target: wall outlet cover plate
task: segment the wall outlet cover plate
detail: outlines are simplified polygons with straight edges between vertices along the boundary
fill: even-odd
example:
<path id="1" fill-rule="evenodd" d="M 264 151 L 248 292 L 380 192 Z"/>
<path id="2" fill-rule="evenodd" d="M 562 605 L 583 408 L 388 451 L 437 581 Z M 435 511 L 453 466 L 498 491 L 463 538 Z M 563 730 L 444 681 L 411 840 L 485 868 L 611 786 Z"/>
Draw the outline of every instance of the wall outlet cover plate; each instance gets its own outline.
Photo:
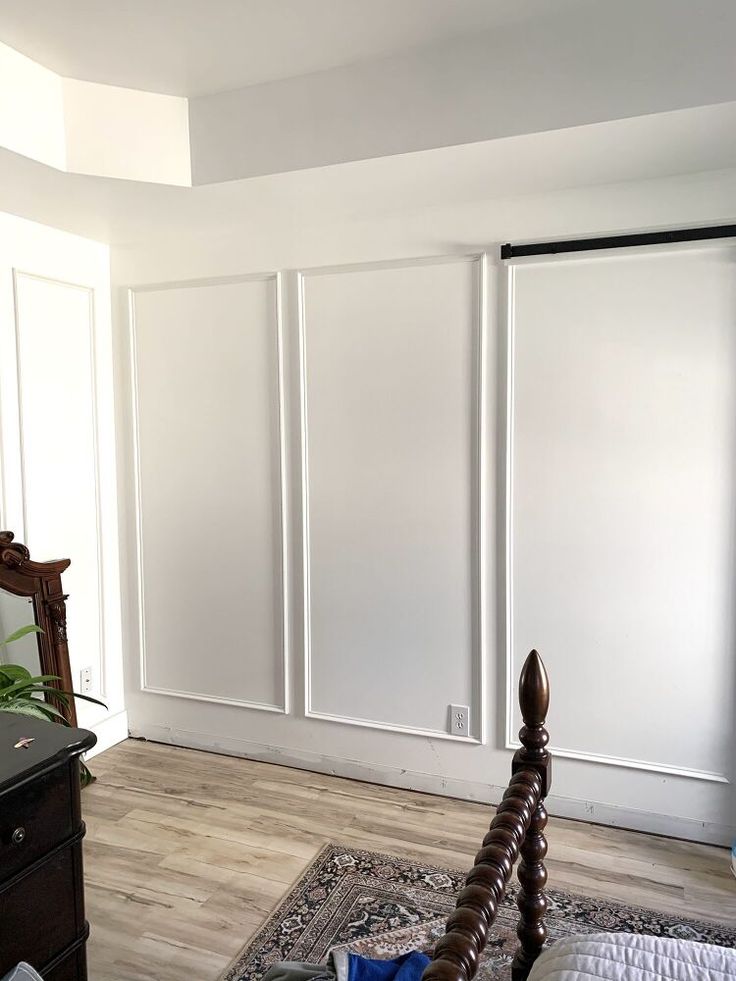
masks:
<path id="1" fill-rule="evenodd" d="M 469 706 L 451 704 L 449 707 L 449 731 L 451 735 L 469 737 Z"/>

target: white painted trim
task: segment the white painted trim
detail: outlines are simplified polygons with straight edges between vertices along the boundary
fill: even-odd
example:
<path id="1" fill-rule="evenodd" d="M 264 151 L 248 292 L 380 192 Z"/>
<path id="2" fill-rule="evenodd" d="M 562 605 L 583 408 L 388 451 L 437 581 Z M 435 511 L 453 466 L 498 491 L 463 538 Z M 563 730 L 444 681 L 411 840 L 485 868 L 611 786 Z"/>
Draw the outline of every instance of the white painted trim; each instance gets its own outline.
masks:
<path id="1" fill-rule="evenodd" d="M 134 565 L 136 577 L 136 591 L 138 622 L 138 670 L 139 686 L 142 690 L 145 686 L 145 613 L 143 557 L 143 519 L 140 466 L 139 407 L 137 340 L 135 302 L 135 290 L 131 288 L 127 289 L 128 308 L 128 323 L 130 362 L 130 377 L 133 466 L 135 536 L 135 548 Z"/>
<path id="2" fill-rule="evenodd" d="M 21 539 L 25 544 L 27 541 L 27 527 L 26 488 L 25 443 L 23 421 L 22 375 L 20 336 L 20 322 L 18 280 L 21 273 L 14 267 L 12 273 L 13 302 L 16 360 L 16 385 L 18 408 L 18 422 L 20 457 L 19 461 L 20 471 L 21 505 L 22 528 L 20 532 Z"/>
<path id="3" fill-rule="evenodd" d="M 508 749 L 512 738 L 512 730 L 515 708 L 513 685 L 515 678 L 513 662 L 514 639 L 513 634 L 513 543 L 512 539 L 513 519 L 513 472 L 514 434 L 513 423 L 515 374 L 514 369 L 515 276 L 515 266 L 509 265 L 507 269 L 506 284 L 507 315 L 506 320 L 506 382 L 505 435 L 505 517 L 504 525 L 505 575 L 504 591 L 505 627 L 506 644 L 505 649 L 505 744 Z"/>
<path id="4" fill-rule="evenodd" d="M 491 784 L 454 778 L 387 765 L 324 755 L 307 749 L 295 749 L 197 730 L 154 723 L 134 727 L 130 735 L 157 742 L 235 756 L 382 785 L 486 804 L 499 802 L 506 788 Z M 660 814 L 576 798 L 551 795 L 546 800 L 547 808 L 553 816 L 595 823 L 718 845 L 730 845 L 736 835 L 736 825 L 709 823 L 667 814 Z"/>
<path id="5" fill-rule="evenodd" d="M 22 508 L 21 459 L 19 408 L 17 351 L 16 300 L 12 263 L 8 259 L 7 270 L 3 271 L 0 293 L 3 309 L 3 325 L 0 338 L 2 365 L 2 385 L 0 389 L 0 422 L 2 426 L 0 433 L 0 460 L 2 467 L 2 528 L 13 530 L 17 540 L 24 541 Z"/>
<path id="6" fill-rule="evenodd" d="M 334 715 L 309 709 L 304 715 L 309 718 L 349 725 L 375 729 L 407 735 L 413 735 L 431 739 L 439 739 L 473 745 L 480 745 L 482 741 L 478 738 L 455 735 L 441 730 L 435 730 L 390 723 L 378 720 L 365 719 L 358 717 Z"/>
<path id="7" fill-rule="evenodd" d="M 128 739 L 128 718 L 126 710 L 122 710 L 106 718 L 90 727 L 97 737 L 97 742 L 94 748 L 85 754 L 85 759 L 89 760 L 115 745 Z"/>
<path id="8" fill-rule="evenodd" d="M 134 284 L 128 288 L 128 292 L 134 294 L 150 292 L 161 292 L 169 290 L 180 290 L 225 285 L 235 285 L 248 282 L 260 282 L 278 278 L 279 272 L 262 272 L 258 273 L 235 274 L 220 276 L 194 278 L 185 280 L 169 280 L 151 283 Z"/>
<path id="9" fill-rule="evenodd" d="M 290 641 L 291 609 L 289 555 L 289 534 L 290 526 L 288 518 L 289 470 L 288 466 L 285 393 L 286 389 L 285 368 L 283 275 L 280 271 L 275 277 L 276 299 L 278 413 L 279 451 L 279 496 L 281 541 L 280 558 L 280 585 L 282 613 L 281 623 L 282 635 L 282 665 L 283 705 L 279 711 L 289 715 L 291 704 L 291 645 Z"/>
<path id="10" fill-rule="evenodd" d="M 4 441 L 0 438 L 0 529 L 6 530 L 8 526 L 6 519 L 7 510 L 6 501 L 5 478 L 5 458 L 3 449 Z M 0 403 L 0 436 L 3 432 L 3 417 L 2 406 Z"/>
<path id="11" fill-rule="evenodd" d="M 551 745 L 550 750 L 553 756 L 588 762 L 629 768 L 711 782 L 729 784 L 730 781 L 726 775 L 715 772 L 676 766 L 669 764 L 662 764 L 630 758 L 566 749 Z M 514 740 L 507 740 L 506 748 L 513 750 L 520 748 L 521 744 Z"/>
<path id="12" fill-rule="evenodd" d="M 131 386 L 131 406 L 135 499 L 135 566 L 137 582 L 139 657 L 139 688 L 141 692 L 203 702 L 209 702 L 288 715 L 290 704 L 290 656 L 289 633 L 290 612 L 288 554 L 287 500 L 288 490 L 287 484 L 288 474 L 286 454 L 285 383 L 282 286 L 281 273 L 260 273 L 152 284 L 130 287 L 127 292 L 128 301 Z M 145 589 L 143 565 L 143 526 L 142 487 L 140 463 L 140 426 L 137 341 L 135 299 L 137 293 L 270 281 L 276 286 L 275 310 L 277 349 L 277 384 L 279 447 L 279 475 L 280 491 L 279 502 L 280 550 L 281 656 L 283 702 L 282 706 L 174 689 L 164 689 L 147 685 L 146 677 Z"/>
<path id="13" fill-rule="evenodd" d="M 300 268 L 297 273 L 300 278 L 314 277 L 326 275 L 347 274 L 365 271 L 376 271 L 400 268 L 409 268 L 477 262 L 485 258 L 486 252 L 467 253 L 463 252 L 425 256 L 376 260 L 342 264 Z"/>
<path id="14" fill-rule="evenodd" d="M 177 689 L 168 689 L 149 686 L 140 688 L 141 692 L 202 702 L 206 702 L 253 709 L 280 714 L 286 714 L 285 708 L 281 706 L 251 701 L 243 699 L 236 699 Z"/>
<path id="15" fill-rule="evenodd" d="M 533 262 L 509 263 L 507 267 L 507 353 L 506 456 L 505 460 L 506 482 L 505 558 L 506 580 L 505 588 L 506 634 L 505 666 L 506 672 L 506 706 L 505 749 L 518 749 L 521 744 L 514 738 L 513 723 L 515 713 L 514 686 L 516 675 L 514 660 L 513 614 L 513 466 L 514 436 L 514 392 L 515 370 L 514 352 L 515 330 L 515 272 L 518 265 L 546 265 L 537 257 Z M 554 756 L 601 764 L 676 776 L 715 783 L 730 783 L 728 776 L 720 773 L 656 762 L 568 749 L 551 744 L 550 749 Z M 576 254 L 568 254 L 550 257 L 552 262 L 581 261 L 591 258 L 605 258 L 602 253 L 586 254 L 582 257 Z M 652 247 L 646 251 L 672 251 L 674 246 Z"/>
<path id="16" fill-rule="evenodd" d="M 486 360 L 488 352 L 488 256 L 484 253 L 477 255 L 477 312 L 478 322 L 476 334 L 477 356 L 475 404 L 476 455 L 473 479 L 476 498 L 473 503 L 476 510 L 477 522 L 474 546 L 476 550 L 475 562 L 476 574 L 475 589 L 477 644 L 473 666 L 475 686 L 475 700 L 479 713 L 476 741 L 485 745 L 487 738 L 487 700 L 489 696 L 487 688 L 488 662 L 489 656 L 487 607 L 489 598 L 487 569 L 493 555 L 489 546 L 487 512 L 492 499 L 488 477 L 488 393 Z"/>
<path id="17" fill-rule="evenodd" d="M 106 692 L 106 665 L 107 661 L 103 572 L 103 537 L 101 523 L 101 512 L 97 376 L 98 372 L 96 334 L 95 289 L 89 286 L 29 272 L 12 267 L 15 332 L 19 438 L 21 452 L 20 457 L 20 477 L 22 493 L 22 508 L 23 530 L 21 541 L 28 542 L 28 527 L 26 497 L 26 469 L 23 406 L 23 386 L 18 287 L 21 278 L 81 291 L 87 294 L 88 310 L 88 329 L 90 360 L 90 402 L 92 419 L 93 463 L 95 510 L 97 604 L 99 613 L 98 634 L 97 695 L 104 701 L 108 700 Z"/>
<path id="18" fill-rule="evenodd" d="M 305 716 L 309 718 L 311 702 L 311 604 L 310 543 L 308 454 L 307 399 L 305 310 L 305 274 L 301 271 L 297 271 L 297 305 L 299 376 L 300 464 L 302 571 L 303 635 L 303 656 L 304 708 Z"/>
<path id="19" fill-rule="evenodd" d="M 5 423 L 2 399 L 0 399 L 0 529 L 8 530 L 6 487 L 6 471 L 7 461 L 5 453 Z M 14 344 L 16 348 L 15 353 L 16 375 L 17 379 L 17 315 L 14 277 L 11 273 L 11 292 L 10 299 L 13 307 L 14 327 L 12 334 Z"/>
<path id="20" fill-rule="evenodd" d="M 101 651 L 98 678 L 98 690 L 102 701 L 108 702 L 107 686 L 106 653 L 104 638 L 106 637 L 103 547 L 103 536 L 101 524 L 102 508 L 100 486 L 99 445 L 100 439 L 99 424 L 97 377 L 99 367 L 97 351 L 97 324 L 95 304 L 97 299 L 94 289 L 89 289 L 90 340 L 90 363 L 92 398 L 93 450 L 94 457 L 97 561 L 98 571 L 98 602 Z"/>
<path id="21" fill-rule="evenodd" d="M 297 273 L 301 473 L 304 655 L 304 717 L 410 735 L 447 740 L 473 745 L 483 744 L 486 739 L 486 688 L 487 636 L 486 607 L 487 523 L 485 515 L 488 495 L 486 452 L 487 425 L 486 418 L 487 389 L 485 363 L 487 340 L 487 258 L 485 253 L 475 253 L 358 263 L 300 269 Z M 477 359 L 474 399 L 474 421 L 475 460 L 471 477 L 476 515 L 474 537 L 474 578 L 472 604 L 476 636 L 472 651 L 474 686 L 471 722 L 477 734 L 471 737 L 456 736 L 444 730 L 425 729 L 370 719 L 319 712 L 312 709 L 311 662 L 311 596 L 309 494 L 308 416 L 305 283 L 307 277 L 445 264 L 468 263 L 477 265 L 476 323 L 473 332 L 473 353 Z"/>

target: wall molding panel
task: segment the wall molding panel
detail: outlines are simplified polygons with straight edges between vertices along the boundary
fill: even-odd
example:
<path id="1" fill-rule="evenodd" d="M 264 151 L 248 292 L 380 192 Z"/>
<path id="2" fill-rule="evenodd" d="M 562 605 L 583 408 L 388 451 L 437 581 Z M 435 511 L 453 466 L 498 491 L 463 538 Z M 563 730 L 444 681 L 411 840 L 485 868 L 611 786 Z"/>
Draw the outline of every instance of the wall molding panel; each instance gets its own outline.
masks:
<path id="1" fill-rule="evenodd" d="M 290 712 L 290 614 L 288 552 L 288 483 L 285 424 L 285 381 L 282 286 L 281 277 L 278 273 L 263 273 L 199 279 L 137 286 L 128 289 L 128 303 L 133 435 L 133 448 L 135 495 L 135 570 L 137 585 L 139 660 L 139 691 L 185 700 L 224 705 L 283 715 Z M 275 363 L 271 365 L 274 375 L 275 389 L 272 410 L 276 420 L 277 444 L 271 448 L 275 458 L 278 487 L 278 533 L 273 560 L 277 571 L 280 638 L 276 654 L 281 681 L 279 702 L 232 697 L 182 687 L 157 685 L 150 678 L 151 669 L 146 617 L 147 593 L 145 570 L 145 533 L 144 510 L 145 493 L 141 462 L 141 428 L 139 342 L 137 307 L 141 296 L 172 291 L 255 284 L 259 283 L 273 290 L 273 305 L 270 314 L 273 320 Z"/>
<path id="2" fill-rule="evenodd" d="M 573 255 L 511 261 L 507 264 L 504 289 L 506 296 L 506 389 L 504 429 L 505 433 L 505 512 L 503 521 L 505 582 L 504 596 L 505 640 L 504 664 L 505 682 L 505 722 L 503 736 L 505 749 L 516 750 L 520 745 L 515 733 L 516 707 L 516 688 L 523 652 L 517 651 L 514 625 L 515 607 L 515 512 L 516 476 L 514 471 L 515 455 L 515 429 L 517 366 L 518 279 L 520 270 L 536 266 L 561 267 L 566 264 L 612 262 L 634 255 L 636 250 L 621 250 L 608 254 L 590 254 L 583 257 Z M 660 762 L 655 759 L 643 759 L 589 750 L 583 746 L 569 747 L 555 742 L 555 728 L 551 724 L 552 742 L 550 748 L 556 757 L 612 767 L 645 771 L 652 773 L 720 784 L 730 784 L 729 775 L 715 770 Z M 717 251 L 719 246 L 699 246 L 686 245 L 638 251 L 644 261 L 660 255 Z M 561 684 L 554 663 L 549 666 L 554 699 L 555 683 Z M 540 645 L 540 652 L 544 658 L 544 648 Z"/>
<path id="3" fill-rule="evenodd" d="M 12 268 L 18 405 L 18 426 L 20 453 L 20 465 L 19 472 L 22 497 L 22 528 L 16 538 L 25 542 L 33 541 L 32 521 L 29 524 L 28 507 L 29 491 L 25 409 L 26 401 L 22 349 L 22 315 L 20 294 L 23 284 L 38 284 L 84 294 L 86 301 L 89 383 L 87 394 L 89 402 L 94 500 L 95 567 L 96 604 L 98 612 L 97 637 L 94 654 L 90 646 L 86 657 L 94 656 L 93 691 L 104 701 L 108 701 L 107 659 L 104 569 L 105 563 L 103 555 L 104 541 L 101 507 L 100 439 L 98 397 L 98 374 L 99 370 L 96 339 L 95 292 L 93 287 L 31 272 L 18 268 Z M 66 578 L 75 575 L 73 556 L 59 555 L 54 558 L 72 557 L 72 567 Z M 74 617 L 74 596 L 71 597 L 70 618 Z M 63 443 L 63 432 L 60 437 Z"/>
<path id="4" fill-rule="evenodd" d="M 251 709 L 283 715 L 288 713 L 288 709 L 283 705 L 278 705 L 242 699 L 234 699 L 201 693 L 180 690 L 173 688 L 160 688 L 145 684 L 140 686 L 140 691 L 145 693 L 172 697 L 187 700 L 231 706 Z"/>
<path id="5" fill-rule="evenodd" d="M 682 277 L 662 275 L 656 290 L 643 266 L 603 274 L 583 270 L 561 283 L 568 258 L 546 271 L 500 260 L 500 243 L 580 238 L 706 225 L 727 216 L 736 176 L 637 174 L 625 185 L 595 181 L 596 160 L 579 161 L 590 132 L 557 153 L 579 162 L 577 182 L 529 190 L 525 171 L 517 195 L 491 199 L 478 157 L 449 188 L 444 157 L 425 169 L 419 189 L 398 157 L 382 161 L 365 179 L 348 172 L 336 190 L 331 176 L 286 183 L 294 195 L 260 197 L 246 215 L 194 215 L 189 228 L 174 214 L 164 234 L 114 249 L 111 268 L 116 293 L 119 449 L 122 514 L 127 705 L 133 735 L 443 795 L 484 800 L 507 780 L 518 728 L 513 709 L 522 653 L 538 645 L 552 682 L 550 730 L 558 777 L 550 807 L 559 816 L 723 843 L 731 838 L 734 768 L 712 730 L 734 692 L 721 593 L 709 603 L 703 584 L 733 591 L 733 566 L 703 533 L 727 528 L 722 500 L 736 480 L 736 441 L 725 442 L 727 419 L 736 420 L 736 376 L 728 342 L 724 280 L 734 262 L 722 260 L 684 291 L 703 313 L 690 335 L 681 299 Z M 197 678 L 176 666 L 176 645 L 146 622 L 147 691 L 140 688 L 137 545 L 126 291 L 134 287 L 144 370 L 155 317 L 142 313 L 147 291 L 239 281 L 248 272 L 278 271 L 283 289 L 283 381 L 290 666 L 290 711 L 280 689 Z M 654 643 L 663 593 L 649 575 L 659 562 L 663 583 L 686 579 L 653 548 L 643 552 L 670 528 L 673 556 L 692 557 L 693 602 L 673 589 L 672 616 Z M 159 479 L 143 457 L 144 612 L 151 617 L 162 573 L 147 561 L 169 515 L 156 513 L 146 478 Z M 219 508 L 176 506 L 182 523 L 220 543 Z M 448 704 L 470 705 L 470 738 L 454 737 L 444 714 Z M 482 316 L 481 359 L 468 357 L 476 280 Z M 712 489 L 702 519 L 685 504 L 701 471 Z M 680 717 L 684 705 L 703 711 L 712 690 L 714 711 L 691 722 Z M 606 497 L 600 464 L 610 442 L 612 495 Z M 212 651 L 211 674 L 237 655 Z M 478 394 L 485 434 L 470 429 Z M 661 495 L 663 508 L 679 506 L 684 520 L 650 507 Z M 634 434 L 641 457 L 631 458 L 622 434 Z M 639 304 L 621 308 L 633 277 Z M 719 576 L 702 577 L 709 556 L 717 556 Z M 672 379 L 704 397 L 679 398 Z M 648 496 L 649 461 L 662 480 Z M 308 202 L 297 232 L 292 204 Z M 718 479 L 714 438 L 725 444 Z M 434 199 L 429 210 L 415 209 L 416 195 Z M 673 672 L 681 679 L 667 718 Z M 222 339 L 239 365 L 241 344 Z M 145 397 L 139 435 L 148 436 Z M 270 705 L 228 705 L 227 697 Z M 673 631 L 688 618 L 694 635 Z M 615 631 L 617 615 L 632 643 Z M 630 575 L 619 559 L 631 551 Z"/>
<path id="6" fill-rule="evenodd" d="M 306 718 L 476 746 L 486 741 L 487 613 L 487 567 L 489 560 L 487 530 L 488 465 L 487 460 L 487 258 L 483 253 L 372 262 L 308 268 L 297 270 L 299 378 L 299 413 L 301 458 L 300 487 L 302 517 L 302 556 L 304 651 L 304 714 Z M 470 655 L 472 662 L 472 687 L 470 736 L 456 736 L 445 729 L 408 725 L 348 712 L 336 713 L 315 708 L 313 617 L 312 535 L 310 515 L 310 430 L 308 360 L 310 315 L 308 285 L 321 277 L 444 266 L 450 264 L 470 265 L 474 271 L 476 294 L 472 297 L 473 323 L 471 328 L 472 386 L 472 462 L 470 475 L 472 504 L 472 641 Z"/>

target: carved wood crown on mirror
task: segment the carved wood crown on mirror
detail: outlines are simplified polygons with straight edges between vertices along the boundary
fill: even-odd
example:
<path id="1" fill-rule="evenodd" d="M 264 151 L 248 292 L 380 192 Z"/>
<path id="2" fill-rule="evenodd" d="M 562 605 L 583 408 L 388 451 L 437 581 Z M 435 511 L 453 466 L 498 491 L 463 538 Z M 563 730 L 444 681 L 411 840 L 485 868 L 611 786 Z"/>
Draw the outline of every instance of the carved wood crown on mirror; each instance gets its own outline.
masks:
<path id="1" fill-rule="evenodd" d="M 422 981 L 469 981 L 477 972 L 480 954 L 485 947 L 517 858 L 521 856 L 518 874 L 520 886 L 517 901 L 520 914 L 517 930 L 520 943 L 512 964 L 512 981 L 525 981 L 546 940 L 545 914 L 547 907 L 545 892 L 547 873 L 544 863 L 547 847 L 544 831 L 547 821 L 547 813 L 543 803 L 551 785 L 551 757 L 546 748 L 549 738 L 545 725 L 549 701 L 549 683 L 541 657 L 534 649 L 526 659 L 519 682 L 519 700 L 524 724 L 518 734 L 522 745 L 513 758 L 511 780 L 467 878 L 465 888 L 459 893 L 455 910 L 449 918 L 445 934 L 436 945 L 433 959 L 424 972 Z"/>
<path id="2" fill-rule="evenodd" d="M 56 675 L 60 680 L 49 684 L 62 690 L 69 691 L 73 689 L 67 638 L 66 611 L 66 595 L 62 589 L 61 575 L 70 565 L 70 559 L 42 562 L 32 560 L 28 548 L 14 539 L 14 533 L 3 530 L 0 534 L 0 588 L 14 595 L 29 598 L 32 602 L 36 623 L 42 631 L 38 636 L 40 674 Z M 73 699 L 69 699 L 68 707 L 50 696 L 49 700 L 60 710 L 72 727 L 77 725 L 76 711 Z"/>

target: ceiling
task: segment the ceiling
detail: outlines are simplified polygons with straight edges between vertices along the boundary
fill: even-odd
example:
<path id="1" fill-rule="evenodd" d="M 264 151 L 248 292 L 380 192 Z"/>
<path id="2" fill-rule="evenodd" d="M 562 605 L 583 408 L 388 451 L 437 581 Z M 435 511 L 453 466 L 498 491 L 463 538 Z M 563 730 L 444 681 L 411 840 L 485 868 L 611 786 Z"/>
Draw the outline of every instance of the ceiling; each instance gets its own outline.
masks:
<path id="1" fill-rule="evenodd" d="M 579 5 L 581 0 L 329 0 L 29 0 L 0 0 L 0 40 L 55 72 L 73 78 L 167 94 L 194 97 L 369 60 L 375 60 L 456 37 L 560 12 L 561 8 Z"/>
<path id="2" fill-rule="evenodd" d="M 595 185 L 658 179 L 668 175 L 691 174 L 694 199 L 706 201 L 709 186 L 717 187 L 714 170 L 726 175 L 730 203 L 736 179 L 736 102 L 508 138 L 199 187 L 176 187 L 64 173 L 0 148 L 0 210 L 122 247 L 174 238 L 178 243 L 210 234 L 214 237 L 237 227 L 241 239 L 262 249 L 264 229 L 275 229 L 297 249 L 309 226 L 337 228 L 335 243 L 341 243 L 346 222 L 371 222 L 378 218 L 398 221 L 402 229 L 411 214 L 423 225 L 423 242 L 431 232 L 433 210 L 439 205 L 466 208 L 476 225 L 487 229 L 490 214 L 495 222 L 513 219 L 521 197 Z M 714 212 L 714 221 L 733 211 L 721 202 Z M 616 228 L 616 193 L 611 200 L 610 228 Z M 437 242 L 437 252 L 452 251 L 452 243 Z M 644 207 L 643 213 L 651 225 L 657 221 Z M 688 222 L 686 202 L 682 202 L 682 221 Z M 558 217 L 564 225 L 564 206 Z M 253 228 L 253 237 L 241 234 Z"/>

